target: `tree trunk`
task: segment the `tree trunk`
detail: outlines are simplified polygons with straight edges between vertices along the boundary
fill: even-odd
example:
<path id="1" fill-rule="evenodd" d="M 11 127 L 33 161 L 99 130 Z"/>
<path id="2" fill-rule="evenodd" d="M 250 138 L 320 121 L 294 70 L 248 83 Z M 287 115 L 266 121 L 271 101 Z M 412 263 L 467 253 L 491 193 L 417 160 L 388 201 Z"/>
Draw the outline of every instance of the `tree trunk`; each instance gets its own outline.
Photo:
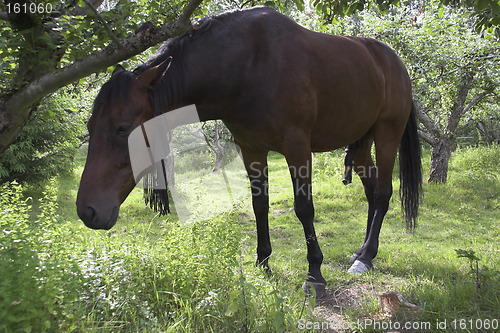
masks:
<path id="1" fill-rule="evenodd" d="M 215 152 L 216 155 L 215 158 L 214 166 L 212 172 L 219 172 L 222 166 L 222 164 L 224 156 L 224 149 L 220 144 Z"/>
<path id="2" fill-rule="evenodd" d="M 216 121 L 215 126 L 215 136 L 214 145 L 213 149 L 215 153 L 215 160 L 214 167 L 212 171 L 215 172 L 219 172 L 221 168 L 223 159 L 224 158 L 225 150 L 221 142 L 219 132 L 219 123 L 220 122 Z"/>
<path id="3" fill-rule="evenodd" d="M 450 157 L 451 157 L 454 140 L 450 138 L 439 138 L 435 143 L 432 148 L 431 157 L 431 162 L 429 182 L 440 183 L 446 183 L 447 179 L 449 163 Z"/>
<path id="4" fill-rule="evenodd" d="M 172 131 L 170 131 L 166 134 L 168 139 L 166 144 L 168 144 L 169 148 L 169 152 L 165 159 L 166 174 L 169 187 L 170 186 L 174 186 L 175 184 L 175 178 L 174 167 L 175 163 L 174 158 L 174 154 L 172 142 Z"/>

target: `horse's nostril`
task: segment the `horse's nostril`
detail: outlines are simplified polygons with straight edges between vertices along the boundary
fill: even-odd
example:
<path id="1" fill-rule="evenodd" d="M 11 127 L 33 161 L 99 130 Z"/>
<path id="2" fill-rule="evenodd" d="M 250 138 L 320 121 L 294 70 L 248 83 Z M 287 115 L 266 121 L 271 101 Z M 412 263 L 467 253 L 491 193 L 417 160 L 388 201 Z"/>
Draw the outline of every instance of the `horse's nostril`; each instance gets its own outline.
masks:
<path id="1" fill-rule="evenodd" d="M 90 223 L 92 223 L 96 215 L 96 213 L 95 209 L 90 206 L 87 206 L 80 210 L 78 210 L 78 214 L 81 219 L 88 225 Z"/>
<path id="2" fill-rule="evenodd" d="M 86 212 L 87 215 L 90 221 L 94 220 L 94 218 L 96 214 L 96 211 L 91 207 L 89 206 L 85 208 Z"/>

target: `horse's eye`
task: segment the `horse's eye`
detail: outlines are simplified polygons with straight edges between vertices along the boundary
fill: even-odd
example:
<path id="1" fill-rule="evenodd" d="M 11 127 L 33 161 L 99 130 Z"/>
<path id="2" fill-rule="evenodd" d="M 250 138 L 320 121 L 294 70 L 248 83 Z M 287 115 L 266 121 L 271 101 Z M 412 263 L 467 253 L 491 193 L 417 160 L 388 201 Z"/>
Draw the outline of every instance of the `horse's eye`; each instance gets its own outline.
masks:
<path id="1" fill-rule="evenodd" d="M 116 135 L 117 133 L 118 135 L 127 133 L 131 126 L 129 125 L 122 125 L 118 127 L 116 131 Z"/>

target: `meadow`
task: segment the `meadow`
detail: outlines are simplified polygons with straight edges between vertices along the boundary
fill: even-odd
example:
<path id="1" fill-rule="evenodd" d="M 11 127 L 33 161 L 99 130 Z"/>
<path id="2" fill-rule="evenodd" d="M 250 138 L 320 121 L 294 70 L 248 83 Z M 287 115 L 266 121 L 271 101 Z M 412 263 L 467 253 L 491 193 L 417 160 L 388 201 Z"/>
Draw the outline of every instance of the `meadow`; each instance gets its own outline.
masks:
<path id="1" fill-rule="evenodd" d="M 78 219 L 74 203 L 84 160 L 84 151 L 78 157 L 81 167 L 73 173 L 64 174 L 41 186 L 5 184 L 0 187 L 0 332 L 353 332 L 384 332 L 392 330 L 440 332 L 493 332 L 499 330 L 500 304 L 500 240 L 499 179 L 500 151 L 498 146 L 458 149 L 452 157 L 448 184 L 424 184 L 424 195 L 418 227 L 413 233 L 405 230 L 397 192 L 400 184 L 394 180 L 395 192 L 381 233 L 379 254 L 374 262 L 375 270 L 356 277 L 347 273 L 347 262 L 352 252 L 360 246 L 363 239 L 367 207 L 361 183 L 356 176 L 350 186 L 342 185 L 343 155 L 341 151 L 314 155 L 313 187 L 316 213 L 316 230 L 324 255 L 323 274 L 328 283 L 327 296 L 316 301 L 304 295 L 300 288 L 307 268 L 305 243 L 301 225 L 294 214 L 289 175 L 283 158 L 277 154 L 270 154 L 270 223 L 273 252 L 270 262 L 272 278 L 254 266 L 256 241 L 254 220 L 248 195 L 226 210 L 214 209 L 217 213 L 203 221 L 181 223 L 175 213 L 162 218 L 143 206 L 141 189 L 136 189 L 123 205 L 117 225 L 110 231 L 90 230 Z M 417 308 L 402 308 L 390 314 L 384 313 L 379 295 L 389 291 L 397 292 Z M 208 154 L 192 155 L 192 165 L 210 166 Z M 426 152 L 424 162 L 424 175 L 428 174 L 429 156 Z M 204 199 L 204 203 L 210 210 L 210 201 Z"/>

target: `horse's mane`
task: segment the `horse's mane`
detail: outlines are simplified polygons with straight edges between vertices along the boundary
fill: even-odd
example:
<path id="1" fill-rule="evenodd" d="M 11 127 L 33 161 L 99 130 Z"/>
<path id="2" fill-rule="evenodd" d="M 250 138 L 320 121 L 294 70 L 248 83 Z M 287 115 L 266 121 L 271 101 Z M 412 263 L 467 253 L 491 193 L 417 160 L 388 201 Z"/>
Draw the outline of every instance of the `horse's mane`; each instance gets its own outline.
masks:
<path id="1" fill-rule="evenodd" d="M 128 97 L 132 84 L 132 81 L 137 77 L 133 72 L 124 71 L 112 76 L 101 88 L 94 102 L 93 107 L 93 112 L 98 110 L 106 103 L 111 100 L 111 101 L 126 100 Z"/>
<path id="2" fill-rule="evenodd" d="M 216 16 L 207 17 L 200 20 L 195 24 L 192 30 L 182 35 L 172 38 L 159 47 L 155 55 L 143 64 L 139 66 L 132 72 L 124 71 L 112 76 L 109 81 L 104 84 L 94 102 L 94 110 L 96 110 L 102 105 L 110 100 L 126 100 L 131 87 L 132 81 L 135 77 L 150 68 L 158 65 L 171 56 L 172 62 L 167 74 L 156 84 L 151 93 L 151 99 L 156 115 L 169 109 L 175 108 L 180 103 L 186 89 L 185 72 L 186 72 L 185 59 L 184 55 L 190 44 L 195 40 L 199 38 L 213 36 L 221 31 L 218 27 L 224 26 L 231 30 L 230 23 L 237 23 L 240 15 L 248 11 L 245 10 L 236 10 L 238 11 L 226 12 Z"/>
<path id="3" fill-rule="evenodd" d="M 182 54 L 182 50 L 192 41 L 202 35 L 206 35 L 216 33 L 216 27 L 219 24 L 227 24 L 227 22 L 235 19 L 236 17 L 234 14 L 244 11 L 238 10 L 236 11 L 230 11 L 214 16 L 206 17 L 199 20 L 195 23 L 191 31 L 176 37 L 172 38 L 160 46 L 153 57 L 140 66 L 135 69 L 133 72 L 140 73 L 159 64 L 171 56 Z"/>
<path id="4" fill-rule="evenodd" d="M 165 61 L 168 57 L 172 57 L 172 62 L 166 75 L 155 85 L 150 93 L 150 96 L 155 116 L 158 116 L 161 112 L 174 107 L 180 102 L 186 89 L 185 70 L 185 61 L 184 54 L 190 43 L 195 39 L 210 32 L 214 22 L 218 22 L 222 16 L 210 17 L 199 22 L 190 32 L 172 39 L 163 44 L 152 58 L 132 72 L 126 72 L 133 77 L 135 77 L 149 68 L 156 66 Z M 144 177 L 144 197 L 146 204 L 161 215 L 164 215 L 170 212 L 168 193 L 166 189 L 155 189 L 153 186 L 162 173 L 166 183 L 165 163 L 162 159 L 161 166 L 157 165 L 155 169 Z M 130 81 L 128 75 L 122 84 L 127 85 Z"/>
<path id="5" fill-rule="evenodd" d="M 110 100 L 127 100 L 134 79 L 142 72 L 163 62 L 170 56 L 174 59 L 168 71 L 168 75 L 156 85 L 151 95 L 153 106 L 155 110 L 164 110 L 170 106 L 179 103 L 185 88 L 184 72 L 185 74 L 184 52 L 188 45 L 196 38 L 210 31 L 214 22 L 218 22 L 223 15 L 215 17 L 208 17 L 199 21 L 191 31 L 180 36 L 171 39 L 159 47 L 155 55 L 144 64 L 136 68 L 133 72 L 125 71 L 113 75 L 102 87 L 94 102 L 93 109 L 95 111 Z"/>
<path id="6" fill-rule="evenodd" d="M 172 62 L 167 74 L 156 84 L 151 93 L 151 98 L 155 112 L 155 115 L 177 106 L 180 102 L 187 88 L 185 78 L 186 67 L 185 66 L 185 52 L 193 40 L 210 34 L 213 30 L 214 23 L 220 22 L 221 16 L 209 17 L 199 21 L 190 32 L 184 34 L 173 38 L 169 40 L 159 47 L 155 55 L 145 63 L 134 70 L 134 73 L 139 74 L 150 68 L 158 65 L 164 61 L 169 57 L 172 57 Z"/>
<path id="7" fill-rule="evenodd" d="M 228 23 L 235 22 L 239 16 L 238 13 L 242 13 L 246 11 L 236 10 L 238 11 L 226 12 L 216 16 L 207 17 L 200 20 L 196 23 L 191 31 L 179 36 L 172 38 L 159 47 L 155 55 L 142 65 L 135 69 L 134 73 L 139 74 L 148 69 L 158 65 L 171 56 L 172 58 L 172 63 L 167 73 L 161 81 L 156 84 L 151 94 L 151 97 L 156 116 L 163 111 L 177 107 L 187 88 L 185 78 L 185 53 L 191 43 L 196 39 L 214 36 L 223 29 L 217 29 L 222 26 L 230 28 Z"/>

